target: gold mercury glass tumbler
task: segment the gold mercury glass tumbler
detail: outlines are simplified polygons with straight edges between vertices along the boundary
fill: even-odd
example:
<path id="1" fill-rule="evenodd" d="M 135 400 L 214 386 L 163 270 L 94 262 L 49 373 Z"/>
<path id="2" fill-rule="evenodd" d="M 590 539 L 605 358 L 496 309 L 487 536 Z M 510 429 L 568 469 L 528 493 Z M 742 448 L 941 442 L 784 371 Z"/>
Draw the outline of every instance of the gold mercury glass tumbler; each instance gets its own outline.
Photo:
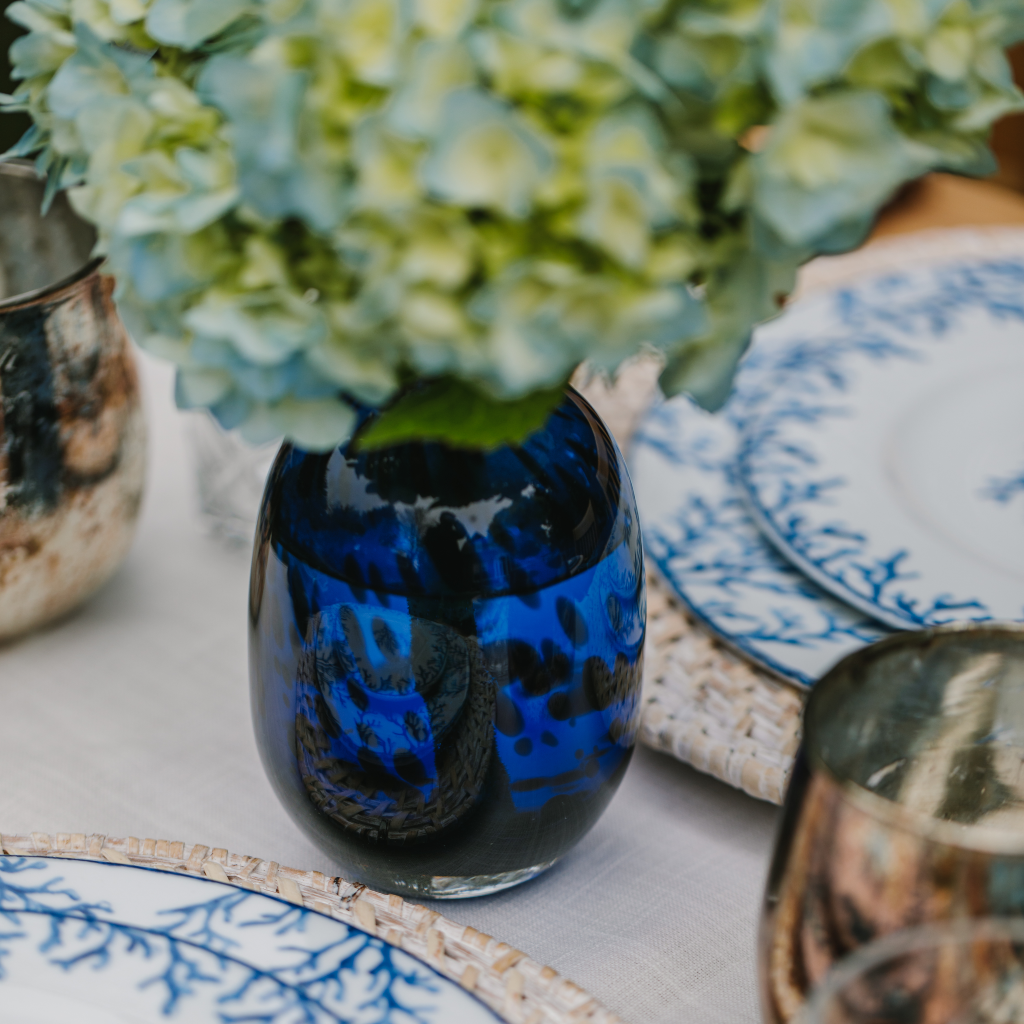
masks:
<path id="1" fill-rule="evenodd" d="M 814 991 L 799 1017 L 799 1024 L 1017 1024 L 1024 1020 L 1024 967 L 1020 953 L 1024 948 L 1024 918 L 973 919 L 924 926 L 890 934 L 861 948 L 836 965 Z"/>
<path id="2" fill-rule="evenodd" d="M 1012 624 L 961 624 L 894 636 L 845 658 L 814 687 L 806 708 L 804 742 L 787 795 L 762 912 L 759 959 L 762 1009 L 766 1024 L 792 1021 L 833 964 L 883 935 L 940 921 L 970 918 L 1024 916 L 1024 626 Z"/>

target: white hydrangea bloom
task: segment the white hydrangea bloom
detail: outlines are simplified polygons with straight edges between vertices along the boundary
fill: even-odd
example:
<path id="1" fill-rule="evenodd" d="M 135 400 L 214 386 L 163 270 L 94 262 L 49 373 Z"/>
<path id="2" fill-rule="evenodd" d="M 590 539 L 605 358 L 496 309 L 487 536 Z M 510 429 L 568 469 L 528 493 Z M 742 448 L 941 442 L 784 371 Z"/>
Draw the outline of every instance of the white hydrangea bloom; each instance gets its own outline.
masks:
<path id="1" fill-rule="evenodd" d="M 385 407 L 410 380 L 457 378 L 502 404 L 563 384 L 582 359 L 611 372 L 645 345 L 665 353 L 665 390 L 688 389 L 710 407 L 722 401 L 753 324 L 773 314 L 804 259 L 857 244 L 880 206 L 902 182 L 931 168 L 984 171 L 990 123 L 1021 105 L 1002 48 L 1024 33 L 1020 0 L 356 0 L 16 0 L 6 13 L 27 31 L 10 51 L 20 89 L 6 104 L 30 112 L 34 127 L 10 155 L 34 156 L 52 191 L 72 185 L 71 200 L 96 226 L 118 284 L 119 302 L 139 342 L 179 364 L 178 401 L 205 407 L 255 440 L 284 432 L 306 447 L 327 448 L 349 436 L 357 405 Z"/>

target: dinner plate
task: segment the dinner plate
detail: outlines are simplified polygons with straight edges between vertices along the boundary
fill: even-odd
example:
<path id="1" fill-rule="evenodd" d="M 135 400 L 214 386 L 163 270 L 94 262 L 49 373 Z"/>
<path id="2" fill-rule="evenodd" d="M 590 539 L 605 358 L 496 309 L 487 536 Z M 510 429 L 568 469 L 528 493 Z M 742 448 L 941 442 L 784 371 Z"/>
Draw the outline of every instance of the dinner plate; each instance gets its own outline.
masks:
<path id="1" fill-rule="evenodd" d="M 741 427 L 736 415 L 753 401 L 752 388 L 770 383 L 770 369 L 757 345 L 736 382 L 745 402 L 732 401 L 722 412 L 708 415 L 683 395 L 656 406 L 646 417 L 635 435 L 631 455 L 631 477 L 638 502 L 646 551 L 684 604 L 725 642 L 761 666 L 798 685 L 809 686 L 842 656 L 889 633 L 886 629 L 859 612 L 833 599 L 782 558 L 759 532 L 743 500 L 734 474 Z M 756 368 L 756 379 L 747 373 Z"/>
<path id="2" fill-rule="evenodd" d="M 210 880 L 128 865 L 63 859 L 5 856 L 0 857 L 0 1019 L 6 1024 L 152 1024 L 169 1021 L 280 1024 L 491 1024 L 499 1019 L 475 997 L 412 956 L 338 920 L 271 897 Z"/>
<path id="3" fill-rule="evenodd" d="M 964 261 L 881 276 L 798 303 L 774 328 L 739 400 L 744 421 L 739 474 L 757 524 L 792 563 L 834 595 L 895 628 L 920 628 L 960 619 L 1024 619 L 1024 260 L 1018 258 Z"/>

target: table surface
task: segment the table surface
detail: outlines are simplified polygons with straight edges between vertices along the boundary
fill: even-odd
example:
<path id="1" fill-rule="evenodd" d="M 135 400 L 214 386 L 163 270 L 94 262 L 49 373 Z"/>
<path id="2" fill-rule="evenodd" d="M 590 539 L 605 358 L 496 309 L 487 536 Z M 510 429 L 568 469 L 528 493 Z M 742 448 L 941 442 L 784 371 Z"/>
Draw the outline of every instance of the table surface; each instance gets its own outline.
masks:
<path id="1" fill-rule="evenodd" d="M 172 407 L 170 370 L 141 357 L 150 431 L 150 477 L 136 540 L 126 563 L 111 581 L 76 613 L 48 629 L 0 648 L 0 832 L 93 832 L 196 842 L 333 874 L 331 861 L 300 834 L 276 800 L 260 766 L 250 723 L 246 653 L 247 551 L 230 549 L 203 533 L 183 416 Z M 496 896 L 445 903 L 440 909 L 450 917 L 508 942 L 579 983 L 630 1024 L 753 1024 L 758 1020 L 755 973 L 756 918 L 778 811 L 664 756 L 640 748 L 616 798 L 598 824 L 565 859 L 539 879 Z"/>

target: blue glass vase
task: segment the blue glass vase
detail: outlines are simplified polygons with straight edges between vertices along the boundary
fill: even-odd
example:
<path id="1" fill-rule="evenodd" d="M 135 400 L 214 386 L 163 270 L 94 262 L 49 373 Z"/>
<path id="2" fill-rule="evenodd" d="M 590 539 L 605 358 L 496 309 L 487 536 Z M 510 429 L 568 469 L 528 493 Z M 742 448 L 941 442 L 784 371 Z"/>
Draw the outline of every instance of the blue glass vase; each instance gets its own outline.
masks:
<path id="1" fill-rule="evenodd" d="M 250 591 L 250 667 L 255 728 L 266 771 L 287 810 L 348 878 L 387 891 L 424 897 L 457 897 L 496 891 L 537 875 L 569 850 L 600 816 L 622 778 L 637 738 L 646 610 L 642 544 L 632 488 L 615 442 L 587 401 L 570 389 L 545 426 L 522 444 L 481 453 L 422 442 L 361 453 L 357 440 L 328 454 L 310 454 L 285 444 L 270 472 L 257 529 Z"/>

